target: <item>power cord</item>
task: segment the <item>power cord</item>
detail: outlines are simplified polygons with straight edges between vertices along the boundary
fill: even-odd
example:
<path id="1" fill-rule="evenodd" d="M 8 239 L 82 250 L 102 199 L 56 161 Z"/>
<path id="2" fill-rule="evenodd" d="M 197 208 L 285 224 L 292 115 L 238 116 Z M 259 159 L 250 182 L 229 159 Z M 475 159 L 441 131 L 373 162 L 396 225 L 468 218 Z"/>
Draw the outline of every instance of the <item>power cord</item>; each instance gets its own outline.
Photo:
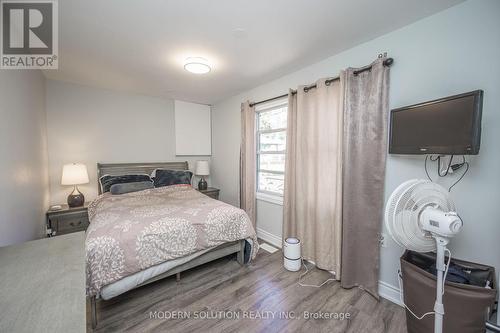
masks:
<path id="1" fill-rule="evenodd" d="M 466 160 L 465 162 L 465 156 L 464 159 L 464 164 L 463 162 L 462 166 L 465 165 L 466 167 L 465 171 L 463 173 L 458 180 L 449 187 L 448 192 L 451 192 L 451 189 L 461 181 L 464 177 L 465 176 L 469 169 L 469 164 Z"/>
<path id="2" fill-rule="evenodd" d="M 446 266 L 446 267 L 443 278 L 442 285 L 442 295 L 444 295 L 445 290 L 445 286 L 446 278 L 450 264 L 451 260 L 451 251 L 447 248 L 445 248 L 445 251 L 448 252 L 448 260 Z"/>
<path id="3" fill-rule="evenodd" d="M 312 287 L 319 288 L 321 287 L 330 281 L 335 281 L 337 280 L 333 278 L 329 278 L 319 285 L 315 285 L 305 284 L 301 282 L 301 279 L 310 272 L 309 271 L 309 270 L 303 259 L 301 258 L 302 265 L 305 267 L 305 272 L 300 275 L 298 280 L 298 284 L 301 286 L 306 287 Z"/>
<path id="4" fill-rule="evenodd" d="M 424 168 L 428 179 L 432 182 L 434 182 L 432 178 L 430 177 L 427 166 L 427 161 L 430 159 L 428 158 L 432 155 L 426 155 L 425 161 L 424 164 Z M 432 162 L 432 157 L 431 160 Z"/>
<path id="5" fill-rule="evenodd" d="M 404 308 L 408 310 L 417 320 L 421 320 L 428 315 L 433 315 L 436 313 L 433 311 L 424 313 L 422 316 L 417 316 L 404 302 L 402 292 L 403 288 L 402 290 L 401 278 L 402 279 L 401 273 L 402 272 L 398 271 L 398 282 L 400 290 L 400 301 Z"/>
<path id="6" fill-rule="evenodd" d="M 440 168 L 441 166 L 441 155 L 439 155 L 437 159 L 438 163 L 438 174 L 440 177 L 444 177 L 448 175 L 451 167 L 454 156 L 455 155 L 451 155 L 448 165 L 444 174 L 442 176 Z"/>
<path id="7" fill-rule="evenodd" d="M 431 182 L 435 182 L 430 176 L 427 165 L 429 159 L 432 162 L 438 162 L 437 167 L 437 173 L 439 177 L 446 177 L 449 173 L 450 167 L 452 171 L 456 171 L 460 169 L 465 165 L 466 169 L 456 182 L 455 182 L 448 188 L 448 192 L 451 192 L 451 189 L 459 183 L 464 177 L 468 171 L 470 166 L 466 160 L 464 155 L 462 155 L 462 162 L 460 163 L 452 164 L 453 159 L 455 155 L 451 155 L 446 171 L 443 175 L 440 170 L 441 164 L 441 156 L 433 157 L 433 155 L 426 155 L 424 166 L 425 172 L 428 178 Z"/>
<path id="8" fill-rule="evenodd" d="M 424 313 L 423 315 L 419 316 L 418 316 L 404 303 L 402 290 L 403 291 L 401 282 L 402 278 L 402 275 L 400 270 L 398 270 L 398 281 L 400 292 L 400 301 L 404 308 L 408 310 L 417 320 L 421 320 L 425 317 L 429 315 L 433 315 L 436 313 L 433 311 Z M 444 250 L 447 251 L 449 255 L 448 256 L 448 260 L 446 264 L 445 263 L 446 268 L 444 273 L 442 285 L 442 295 L 444 295 L 445 289 L 446 276 L 447 276 L 451 260 L 451 251 L 447 248 Z"/>

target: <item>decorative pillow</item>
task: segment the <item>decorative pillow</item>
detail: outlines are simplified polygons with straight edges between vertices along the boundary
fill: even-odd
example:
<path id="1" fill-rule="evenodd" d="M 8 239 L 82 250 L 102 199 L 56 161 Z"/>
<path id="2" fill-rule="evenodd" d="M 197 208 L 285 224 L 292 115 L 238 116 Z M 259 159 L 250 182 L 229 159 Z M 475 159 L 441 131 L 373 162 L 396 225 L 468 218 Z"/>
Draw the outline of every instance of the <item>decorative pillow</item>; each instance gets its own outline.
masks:
<path id="1" fill-rule="evenodd" d="M 186 184 L 191 185 L 191 180 L 193 173 L 190 171 L 168 170 L 164 169 L 155 169 L 156 173 L 154 179 L 153 177 L 155 187 L 170 186 L 168 185 Z"/>
<path id="2" fill-rule="evenodd" d="M 148 189 L 154 188 L 154 184 L 152 180 L 148 181 L 138 182 L 124 183 L 120 183 L 114 184 L 110 187 L 110 191 L 112 195 L 118 195 L 123 194 L 140 191 Z"/>
<path id="3" fill-rule="evenodd" d="M 102 176 L 99 180 L 101 188 L 101 192 L 104 193 L 109 192 L 112 185 L 116 184 L 125 183 L 141 182 L 148 181 L 152 181 L 149 175 L 143 174 L 132 174 L 128 175 L 122 175 L 118 176 L 106 175 Z"/>

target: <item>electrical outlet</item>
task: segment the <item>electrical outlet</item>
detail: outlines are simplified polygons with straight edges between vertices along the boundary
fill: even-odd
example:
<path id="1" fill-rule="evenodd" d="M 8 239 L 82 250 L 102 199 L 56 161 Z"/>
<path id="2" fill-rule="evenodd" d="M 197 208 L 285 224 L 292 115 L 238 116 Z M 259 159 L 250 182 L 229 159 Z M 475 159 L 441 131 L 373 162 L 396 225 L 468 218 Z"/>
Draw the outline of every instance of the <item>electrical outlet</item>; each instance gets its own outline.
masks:
<path id="1" fill-rule="evenodd" d="M 386 248 L 387 246 L 387 235 L 385 233 L 381 233 L 380 236 L 380 244 L 382 248 Z"/>

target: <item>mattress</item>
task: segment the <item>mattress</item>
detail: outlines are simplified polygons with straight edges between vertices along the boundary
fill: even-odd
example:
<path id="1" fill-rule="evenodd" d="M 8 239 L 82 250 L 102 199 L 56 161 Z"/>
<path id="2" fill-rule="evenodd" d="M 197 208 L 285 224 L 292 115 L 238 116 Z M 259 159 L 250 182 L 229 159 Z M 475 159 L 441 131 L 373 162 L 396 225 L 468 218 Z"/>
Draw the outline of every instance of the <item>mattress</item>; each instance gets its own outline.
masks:
<path id="1" fill-rule="evenodd" d="M 178 186 L 173 185 L 118 195 L 104 194 L 100 196 L 89 205 L 89 216 L 90 224 L 87 230 L 86 244 L 87 293 L 89 296 L 100 295 L 105 300 L 131 289 L 149 279 L 197 257 L 211 249 L 226 243 L 247 239 L 250 245 L 250 259 L 254 258 L 258 250 L 257 238 L 251 222 L 246 213 L 240 209 L 202 194 L 188 185 Z"/>
<path id="2" fill-rule="evenodd" d="M 158 265 L 150 267 L 146 269 L 133 274 L 115 282 L 105 286 L 101 289 L 100 298 L 107 300 L 133 289 L 150 279 L 162 274 L 174 268 L 192 260 L 211 250 L 212 249 L 204 249 L 206 250 L 199 251 L 188 256 L 176 259 L 170 260 Z"/>

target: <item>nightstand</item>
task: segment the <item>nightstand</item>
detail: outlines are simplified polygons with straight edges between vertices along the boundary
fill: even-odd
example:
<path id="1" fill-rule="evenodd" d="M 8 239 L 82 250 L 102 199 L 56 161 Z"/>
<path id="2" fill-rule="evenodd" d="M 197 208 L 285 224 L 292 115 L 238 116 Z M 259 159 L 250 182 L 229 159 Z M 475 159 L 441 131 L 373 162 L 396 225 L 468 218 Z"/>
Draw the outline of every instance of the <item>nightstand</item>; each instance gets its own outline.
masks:
<path id="1" fill-rule="evenodd" d="M 205 190 L 199 190 L 198 188 L 198 191 L 214 199 L 218 200 L 219 198 L 219 194 L 220 190 L 217 188 L 209 187 Z"/>
<path id="2" fill-rule="evenodd" d="M 77 207 L 71 208 L 66 205 L 62 205 L 63 208 L 59 210 L 48 210 L 46 214 L 47 234 L 48 237 L 57 236 L 80 231 L 85 231 L 89 225 L 88 210 L 87 212 L 88 202 L 82 207 Z"/>

